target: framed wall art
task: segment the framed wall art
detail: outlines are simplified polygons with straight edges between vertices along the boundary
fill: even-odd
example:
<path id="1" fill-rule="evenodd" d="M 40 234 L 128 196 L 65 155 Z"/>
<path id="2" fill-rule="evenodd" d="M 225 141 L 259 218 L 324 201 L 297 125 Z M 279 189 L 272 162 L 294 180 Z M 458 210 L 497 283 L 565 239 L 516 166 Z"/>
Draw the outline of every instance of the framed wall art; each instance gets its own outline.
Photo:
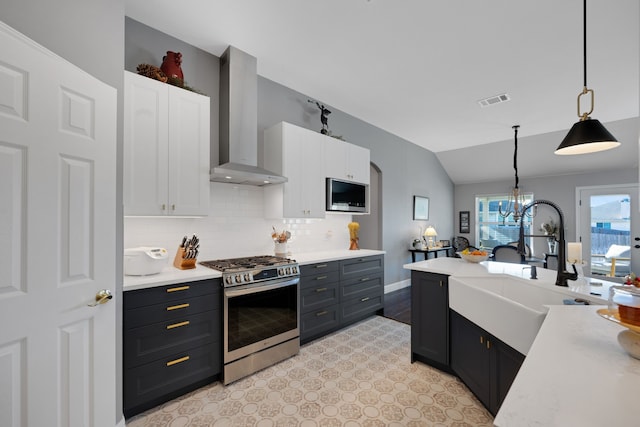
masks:
<path id="1" fill-rule="evenodd" d="M 429 197 L 415 196 L 413 198 L 413 220 L 429 220 Z"/>
<path id="2" fill-rule="evenodd" d="M 470 211 L 460 211 L 459 214 L 459 232 L 462 233 L 470 233 Z"/>

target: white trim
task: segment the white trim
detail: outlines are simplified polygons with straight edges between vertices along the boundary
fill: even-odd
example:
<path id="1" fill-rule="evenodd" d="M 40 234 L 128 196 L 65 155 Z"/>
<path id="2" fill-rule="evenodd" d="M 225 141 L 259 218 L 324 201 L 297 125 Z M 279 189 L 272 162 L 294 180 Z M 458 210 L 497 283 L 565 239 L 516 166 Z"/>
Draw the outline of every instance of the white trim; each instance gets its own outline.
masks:
<path id="1" fill-rule="evenodd" d="M 410 279 L 406 279 L 401 281 L 390 284 L 384 286 L 384 292 L 385 294 L 411 286 L 411 281 Z"/>

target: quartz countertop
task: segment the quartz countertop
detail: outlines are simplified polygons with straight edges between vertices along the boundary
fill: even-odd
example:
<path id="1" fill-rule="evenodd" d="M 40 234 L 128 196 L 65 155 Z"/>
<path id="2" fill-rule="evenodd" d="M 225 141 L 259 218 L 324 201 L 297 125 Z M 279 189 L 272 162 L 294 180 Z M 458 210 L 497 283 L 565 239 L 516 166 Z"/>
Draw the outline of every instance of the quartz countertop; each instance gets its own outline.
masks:
<path id="1" fill-rule="evenodd" d="M 530 279 L 530 266 L 521 264 L 486 261 L 479 263 L 470 263 L 461 258 L 446 257 L 448 258 L 435 258 L 414 263 L 405 264 L 403 268 L 411 270 L 443 274 L 455 277 L 463 277 L 467 278 L 478 277 L 485 277 L 489 275 L 508 275 L 516 277 L 522 280 L 526 280 L 532 285 L 564 293 L 571 297 L 576 298 L 588 297 L 590 301 L 603 304 L 607 303 L 610 286 L 621 284 L 588 277 L 581 277 L 575 281 L 568 281 L 568 288 L 555 286 L 557 271 L 537 267 L 537 280 Z"/>
<path id="2" fill-rule="evenodd" d="M 500 427 L 541 426 L 549 427 L 558 426 L 634 426 L 640 424 L 640 406 L 638 402 L 638 385 L 640 381 L 640 361 L 629 356 L 617 342 L 617 336 L 624 328 L 600 317 L 597 313 L 598 306 L 551 306 L 542 326 L 494 421 L 495 425 Z"/>
<path id="3" fill-rule="evenodd" d="M 127 291 L 174 284 L 222 277 L 221 272 L 196 264 L 196 269 L 182 270 L 175 268 L 169 259 L 169 263 L 160 273 L 146 276 L 124 276 L 123 285 L 123 290 Z M 362 250 L 335 250 L 318 252 L 300 253 L 291 253 L 288 257 L 295 260 L 301 265 L 345 259 L 385 254 L 386 251 L 361 249 Z"/>

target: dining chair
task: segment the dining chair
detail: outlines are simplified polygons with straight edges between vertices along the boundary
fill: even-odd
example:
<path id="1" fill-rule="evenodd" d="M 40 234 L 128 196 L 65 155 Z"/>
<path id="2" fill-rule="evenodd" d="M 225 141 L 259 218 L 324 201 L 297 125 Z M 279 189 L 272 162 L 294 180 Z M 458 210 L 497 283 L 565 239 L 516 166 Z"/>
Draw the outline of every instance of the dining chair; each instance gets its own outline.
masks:
<path id="1" fill-rule="evenodd" d="M 520 254 L 515 246 L 509 245 L 498 245 L 493 248 L 492 255 L 492 260 L 499 262 L 516 263 L 520 264 L 524 263 L 524 255 Z"/>

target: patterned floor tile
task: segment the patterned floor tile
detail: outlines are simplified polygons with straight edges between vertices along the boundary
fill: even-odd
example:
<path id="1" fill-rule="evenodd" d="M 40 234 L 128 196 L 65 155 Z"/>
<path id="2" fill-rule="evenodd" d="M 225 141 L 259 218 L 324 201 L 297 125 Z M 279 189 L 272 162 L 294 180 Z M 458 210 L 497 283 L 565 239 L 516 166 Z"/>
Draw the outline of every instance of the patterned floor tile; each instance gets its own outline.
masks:
<path id="1" fill-rule="evenodd" d="M 376 316 L 302 347 L 298 355 L 225 387 L 219 382 L 207 386 L 130 419 L 126 425 L 130 427 L 392 427 L 418 427 L 435 426 L 474 427 L 491 426 L 493 418 L 457 378 L 418 362 L 410 364 L 410 325 Z"/>

